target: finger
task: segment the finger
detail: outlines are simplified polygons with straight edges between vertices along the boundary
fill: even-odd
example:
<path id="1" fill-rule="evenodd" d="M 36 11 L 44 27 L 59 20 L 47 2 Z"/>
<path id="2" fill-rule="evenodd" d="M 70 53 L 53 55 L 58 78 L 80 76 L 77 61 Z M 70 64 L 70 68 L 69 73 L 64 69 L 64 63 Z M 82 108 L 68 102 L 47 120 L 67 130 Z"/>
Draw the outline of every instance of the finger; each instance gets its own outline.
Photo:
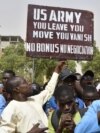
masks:
<path id="1" fill-rule="evenodd" d="M 37 127 L 41 124 L 38 123 L 33 126 L 36 127 Z"/>
<path id="2" fill-rule="evenodd" d="M 65 125 L 66 128 L 72 129 L 74 126 L 75 125 Z"/>
<path id="3" fill-rule="evenodd" d="M 41 128 L 41 133 L 49 129 L 46 127 L 45 128 Z"/>

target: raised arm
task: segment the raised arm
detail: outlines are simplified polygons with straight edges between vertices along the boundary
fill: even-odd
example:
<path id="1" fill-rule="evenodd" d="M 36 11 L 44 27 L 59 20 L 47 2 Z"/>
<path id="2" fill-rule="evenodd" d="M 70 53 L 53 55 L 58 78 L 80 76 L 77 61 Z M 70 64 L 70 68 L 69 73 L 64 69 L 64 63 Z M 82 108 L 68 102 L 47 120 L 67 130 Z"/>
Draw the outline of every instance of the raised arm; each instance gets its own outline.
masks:
<path id="1" fill-rule="evenodd" d="M 55 88 L 57 84 L 59 74 L 61 71 L 65 63 L 64 61 L 59 61 L 61 62 L 58 62 L 57 66 L 55 68 L 52 76 L 50 80 L 45 88 L 46 89 L 42 91 L 39 95 L 35 96 L 36 100 L 39 100 L 37 101 L 41 102 L 42 105 L 48 100 L 50 99 L 54 92 Z"/>

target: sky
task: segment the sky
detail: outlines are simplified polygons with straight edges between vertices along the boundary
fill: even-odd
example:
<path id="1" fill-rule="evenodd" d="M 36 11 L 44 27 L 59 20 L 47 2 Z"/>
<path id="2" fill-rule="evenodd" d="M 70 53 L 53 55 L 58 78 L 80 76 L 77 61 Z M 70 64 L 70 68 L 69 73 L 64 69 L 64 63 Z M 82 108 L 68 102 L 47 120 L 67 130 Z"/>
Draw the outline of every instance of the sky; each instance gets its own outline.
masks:
<path id="1" fill-rule="evenodd" d="M 27 20 L 27 10 L 28 4 L 38 5 L 51 6 L 55 7 L 70 8 L 77 9 L 86 10 L 90 11 L 94 13 L 94 40 L 95 40 L 98 47 L 100 47 L 100 38 L 99 34 L 100 30 L 100 0 L 0 0 L 0 35 L 16 35 L 21 36 L 25 41 L 26 36 Z"/>

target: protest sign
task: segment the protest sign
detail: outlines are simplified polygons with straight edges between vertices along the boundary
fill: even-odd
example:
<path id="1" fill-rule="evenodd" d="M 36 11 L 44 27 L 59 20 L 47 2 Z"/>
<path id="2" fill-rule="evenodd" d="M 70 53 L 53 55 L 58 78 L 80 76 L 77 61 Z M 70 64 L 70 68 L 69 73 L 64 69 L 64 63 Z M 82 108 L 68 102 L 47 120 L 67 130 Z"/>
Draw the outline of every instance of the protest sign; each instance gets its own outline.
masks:
<path id="1" fill-rule="evenodd" d="M 93 18 L 94 17 L 92 12 L 84 10 L 80 10 L 67 8 L 53 7 L 42 6 L 36 5 L 28 5 L 27 27 L 26 42 L 26 55 L 31 57 L 48 58 L 63 59 L 82 60 L 91 60 L 93 56 L 93 44 L 94 38 L 93 29 L 94 25 Z"/>

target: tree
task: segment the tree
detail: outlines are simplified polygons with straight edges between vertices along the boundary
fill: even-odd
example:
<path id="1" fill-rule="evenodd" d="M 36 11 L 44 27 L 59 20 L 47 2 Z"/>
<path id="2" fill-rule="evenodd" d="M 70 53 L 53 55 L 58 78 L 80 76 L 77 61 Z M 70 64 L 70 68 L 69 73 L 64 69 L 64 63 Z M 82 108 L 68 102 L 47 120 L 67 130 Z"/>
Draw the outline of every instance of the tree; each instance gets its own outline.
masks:
<path id="1" fill-rule="evenodd" d="M 2 56 L 0 60 L 0 68 L 2 72 L 6 69 L 10 69 L 16 72 L 17 75 L 21 75 L 25 76 L 26 74 L 26 70 L 25 72 L 26 66 L 27 65 L 29 64 L 24 63 L 28 60 L 27 59 L 25 55 L 25 49 L 23 43 L 19 43 L 17 44 L 13 44 L 4 49 Z"/>
<path id="2" fill-rule="evenodd" d="M 47 77 L 45 78 L 49 79 L 54 69 L 55 65 L 57 61 L 58 60 L 44 59 L 38 59 L 40 58 L 36 59 L 37 58 L 33 59 L 29 57 L 26 57 L 26 53 L 25 50 L 24 45 L 23 43 L 19 43 L 15 45 L 15 44 L 10 45 L 9 47 L 5 48 L 2 56 L 0 60 L 0 70 L 3 71 L 6 69 L 10 69 L 14 71 L 18 75 L 23 76 L 28 80 L 31 82 L 33 82 L 33 80 L 37 82 L 42 84 L 44 80 L 43 76 L 46 75 Z M 68 66 L 72 71 L 75 71 L 75 62 L 73 61 L 69 61 Z M 33 68 L 34 66 L 34 70 L 33 72 Z"/>
<path id="3" fill-rule="evenodd" d="M 82 63 L 82 69 L 84 73 L 86 70 L 92 70 L 94 72 L 95 76 L 95 78 L 99 78 L 100 80 L 100 52 L 98 46 L 97 48 L 95 43 L 94 46 L 94 53 L 93 60 L 91 61 L 87 61 L 86 63 Z"/>

